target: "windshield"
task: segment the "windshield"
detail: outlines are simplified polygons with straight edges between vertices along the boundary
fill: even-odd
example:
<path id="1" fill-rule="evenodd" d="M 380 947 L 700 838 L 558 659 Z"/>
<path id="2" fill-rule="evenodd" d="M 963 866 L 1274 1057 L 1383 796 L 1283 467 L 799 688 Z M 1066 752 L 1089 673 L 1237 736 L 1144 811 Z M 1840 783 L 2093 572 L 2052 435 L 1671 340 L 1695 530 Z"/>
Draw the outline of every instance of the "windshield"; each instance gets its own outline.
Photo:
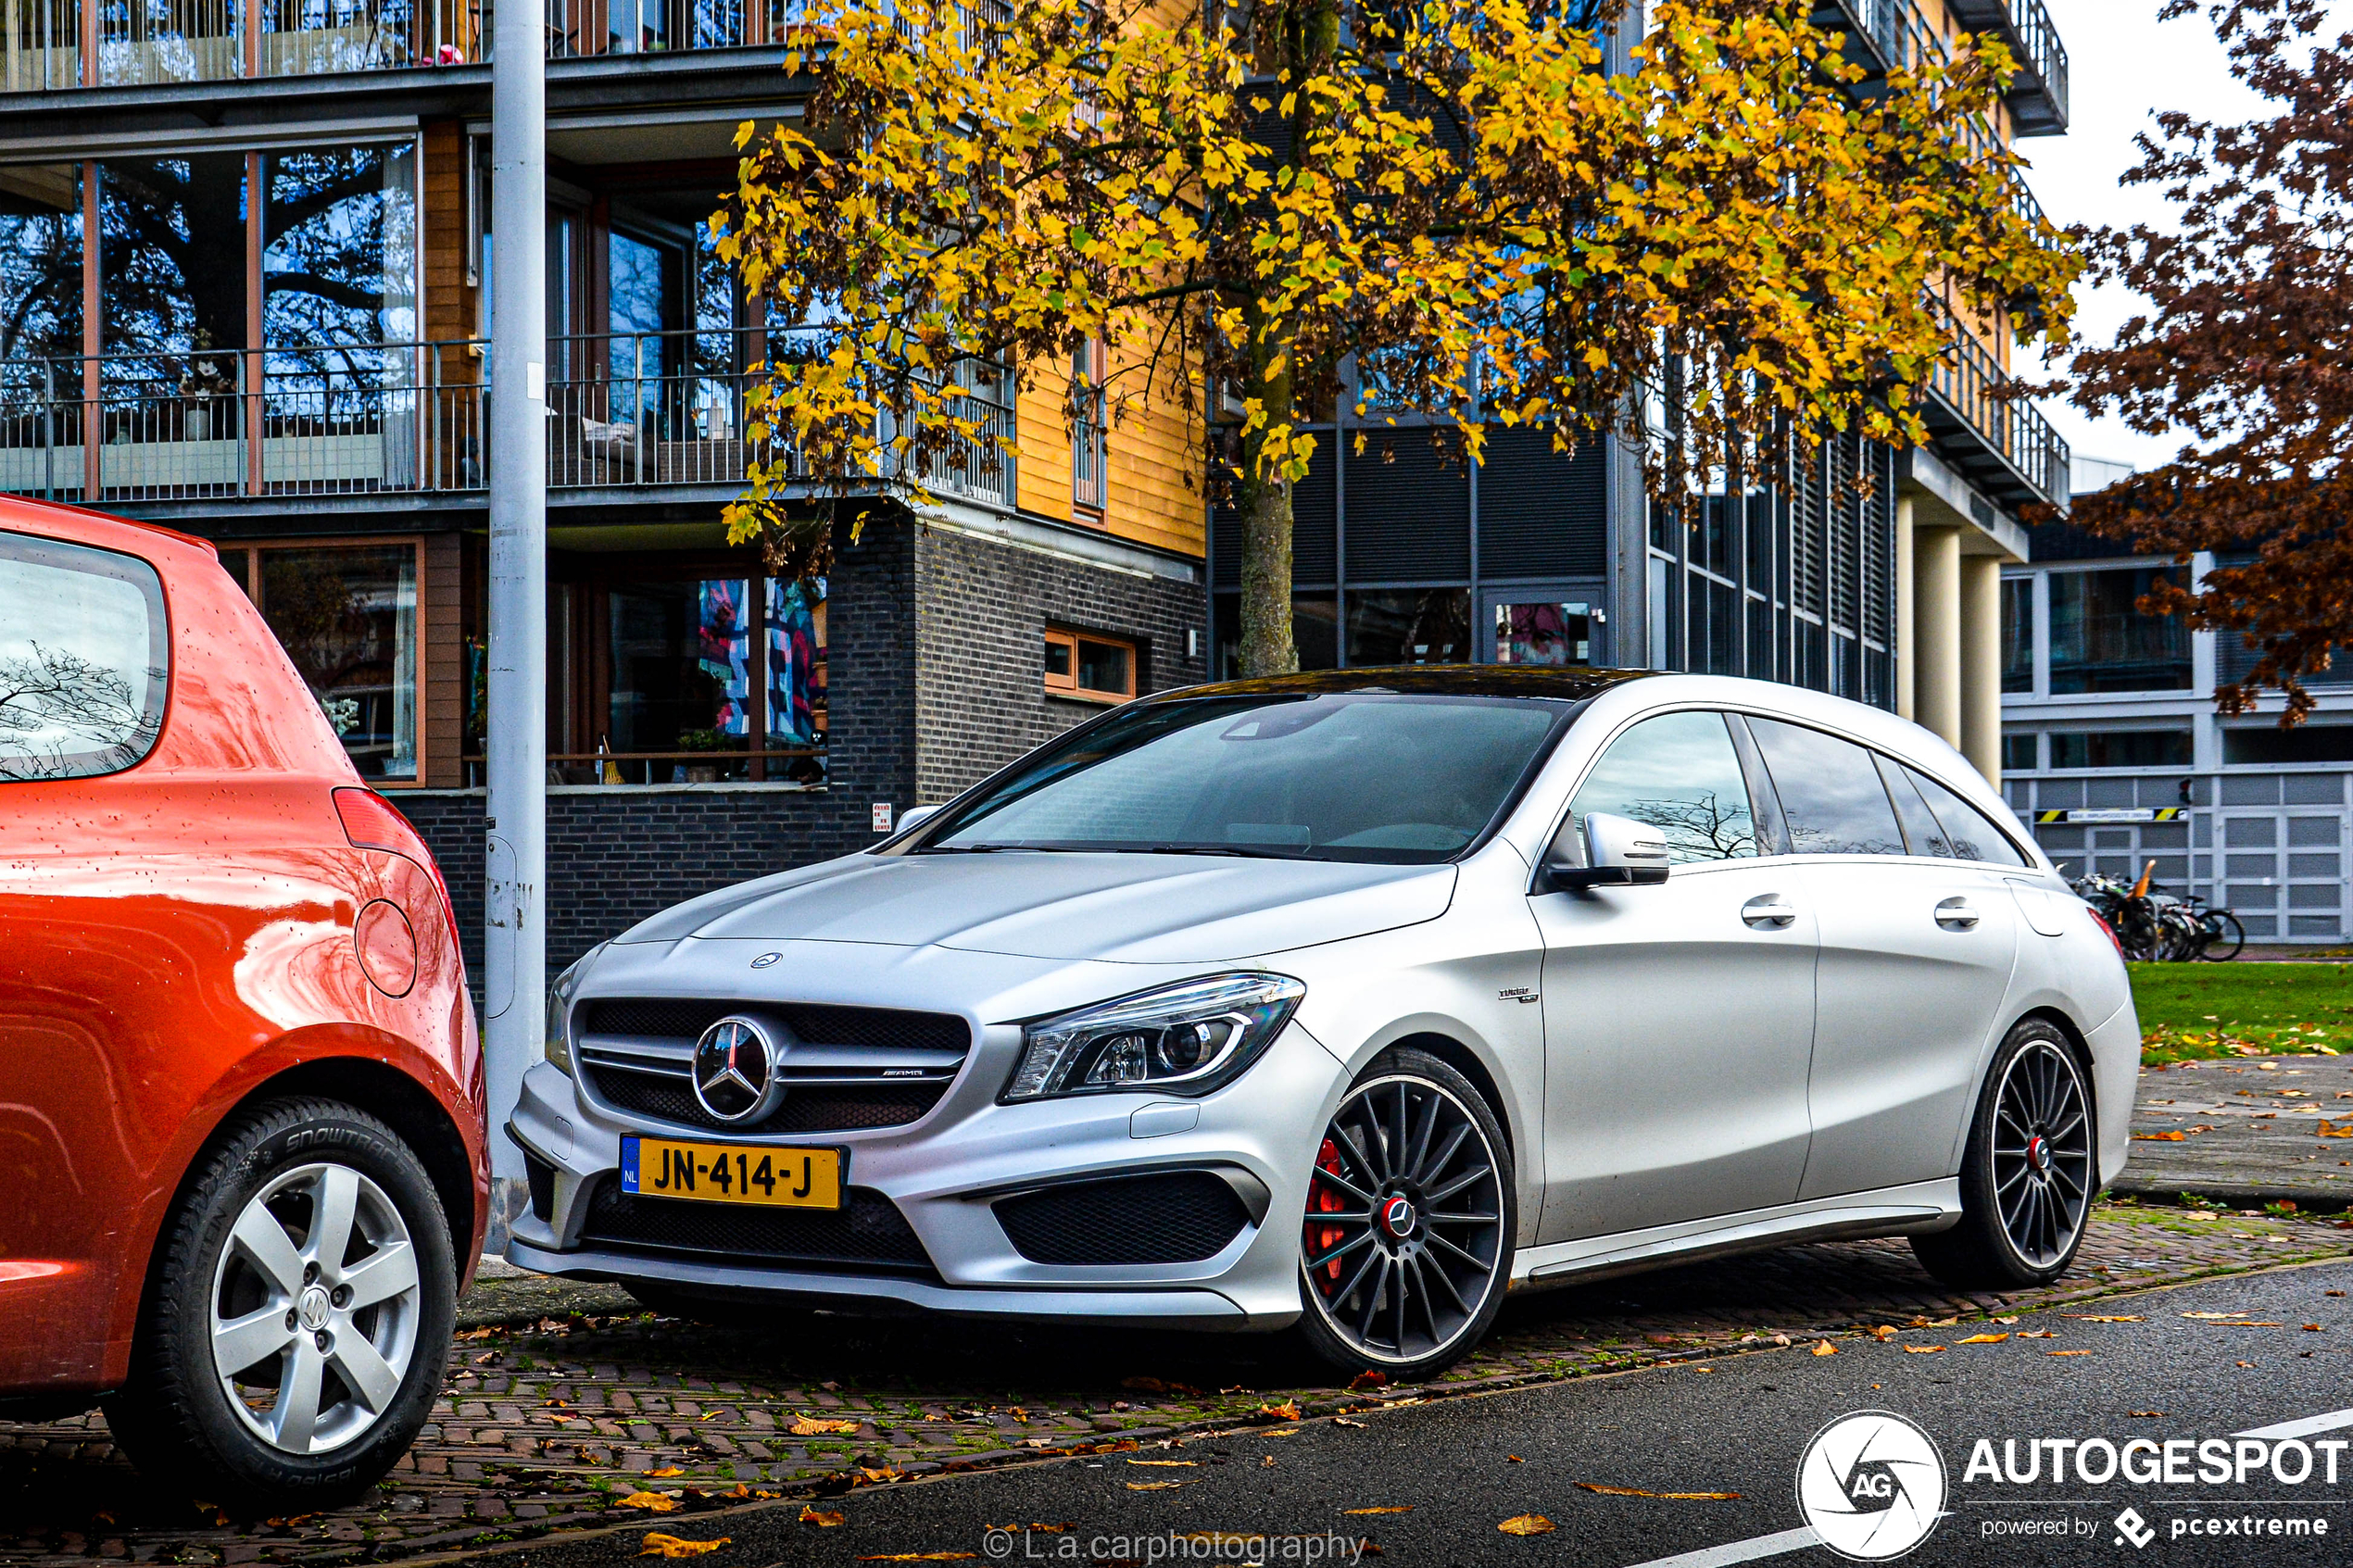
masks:
<path id="1" fill-rule="evenodd" d="M 1477 841 L 1507 805 L 1571 709 L 1566 703 L 1516 699 L 1354 693 L 1294 696 L 1237 696 L 1137 706 L 1036 755 L 994 788 L 932 827 L 916 853 L 1034 849 L 1249 855 L 1398 863 L 1442 862 Z"/>

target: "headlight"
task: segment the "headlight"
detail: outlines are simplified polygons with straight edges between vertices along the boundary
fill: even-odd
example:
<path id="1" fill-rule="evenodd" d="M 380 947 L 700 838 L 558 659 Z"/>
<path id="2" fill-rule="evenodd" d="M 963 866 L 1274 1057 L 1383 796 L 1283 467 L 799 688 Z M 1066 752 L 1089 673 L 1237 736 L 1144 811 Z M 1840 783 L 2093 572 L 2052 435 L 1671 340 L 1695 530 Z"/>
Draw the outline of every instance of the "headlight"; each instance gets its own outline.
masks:
<path id="1" fill-rule="evenodd" d="M 545 1060 L 570 1076 L 573 1073 L 569 1023 L 571 1007 L 582 975 L 609 943 L 600 943 L 561 972 L 550 987 L 546 1020 L 543 1051 Z"/>
<path id="2" fill-rule="evenodd" d="M 1206 1094 L 1237 1077 L 1264 1051 L 1302 998 L 1305 987 L 1293 978 L 1265 973 L 1239 973 L 1204 978 L 1108 1002 L 1026 1025 L 1022 1060 L 1000 1099 L 1007 1103 L 1080 1094 L 1145 1090 L 1191 1096 Z"/>

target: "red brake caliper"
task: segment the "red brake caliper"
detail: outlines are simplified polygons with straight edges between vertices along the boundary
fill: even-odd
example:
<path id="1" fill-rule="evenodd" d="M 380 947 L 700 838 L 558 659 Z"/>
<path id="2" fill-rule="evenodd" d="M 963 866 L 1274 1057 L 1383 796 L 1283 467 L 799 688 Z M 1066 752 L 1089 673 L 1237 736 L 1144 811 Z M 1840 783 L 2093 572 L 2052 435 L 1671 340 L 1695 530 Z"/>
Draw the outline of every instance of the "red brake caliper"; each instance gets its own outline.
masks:
<path id="1" fill-rule="evenodd" d="M 1341 1197 L 1326 1183 L 1316 1181 L 1312 1200 L 1313 1211 L 1329 1213 L 1343 1208 Z M 1323 1142 L 1315 1163 L 1318 1170 L 1339 1177 L 1341 1173 L 1340 1157 L 1334 1142 L 1327 1136 Z M 1336 1226 L 1311 1227 L 1313 1251 L 1327 1251 L 1344 1236 L 1345 1231 Z M 1335 1259 L 1325 1267 L 1328 1276 L 1335 1284 L 1340 1279 L 1341 1261 Z"/>

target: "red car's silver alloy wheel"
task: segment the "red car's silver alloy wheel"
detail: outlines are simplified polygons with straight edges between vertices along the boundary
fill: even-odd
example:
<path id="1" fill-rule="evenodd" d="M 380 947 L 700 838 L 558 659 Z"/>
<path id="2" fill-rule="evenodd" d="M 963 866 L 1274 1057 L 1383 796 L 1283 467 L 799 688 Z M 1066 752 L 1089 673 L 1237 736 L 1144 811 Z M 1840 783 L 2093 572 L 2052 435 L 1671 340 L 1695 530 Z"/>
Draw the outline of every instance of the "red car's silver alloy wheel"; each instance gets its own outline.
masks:
<path id="1" fill-rule="evenodd" d="M 409 1233 L 396 1207 L 370 1178 L 343 1164 L 317 1163 L 283 1171 L 245 1205 L 222 1248 L 209 1298 L 213 1362 L 232 1405 L 254 1433 L 275 1448 L 293 1454 L 321 1454 L 346 1446 L 372 1428 L 398 1396 L 416 1348 L 421 1281 Z"/>
<path id="2" fill-rule="evenodd" d="M 1318 1152 L 1303 1223 L 1302 1263 L 1315 1310 L 1353 1349 L 1373 1361 L 1407 1362 L 1439 1353 L 1467 1330 L 1491 1291 L 1500 1288 L 1504 1258 L 1499 1161 L 1477 1119 L 1445 1089 L 1423 1077 L 1401 1075 L 1376 1080 L 1354 1090 L 1331 1120 Z"/>

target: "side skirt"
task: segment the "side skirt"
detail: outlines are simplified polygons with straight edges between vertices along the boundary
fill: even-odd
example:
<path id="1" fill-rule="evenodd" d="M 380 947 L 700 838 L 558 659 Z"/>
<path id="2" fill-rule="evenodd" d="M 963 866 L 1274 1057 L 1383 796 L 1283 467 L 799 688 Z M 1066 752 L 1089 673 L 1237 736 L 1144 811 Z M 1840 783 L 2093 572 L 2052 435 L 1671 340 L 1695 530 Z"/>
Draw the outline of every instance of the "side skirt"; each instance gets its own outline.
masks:
<path id="1" fill-rule="evenodd" d="M 1536 1289 L 1805 1242 L 1934 1232 L 1958 1223 L 1961 1208 L 1957 1176 L 1625 1233 L 1578 1239 L 1521 1250 L 1515 1260 L 1511 1289 Z"/>

